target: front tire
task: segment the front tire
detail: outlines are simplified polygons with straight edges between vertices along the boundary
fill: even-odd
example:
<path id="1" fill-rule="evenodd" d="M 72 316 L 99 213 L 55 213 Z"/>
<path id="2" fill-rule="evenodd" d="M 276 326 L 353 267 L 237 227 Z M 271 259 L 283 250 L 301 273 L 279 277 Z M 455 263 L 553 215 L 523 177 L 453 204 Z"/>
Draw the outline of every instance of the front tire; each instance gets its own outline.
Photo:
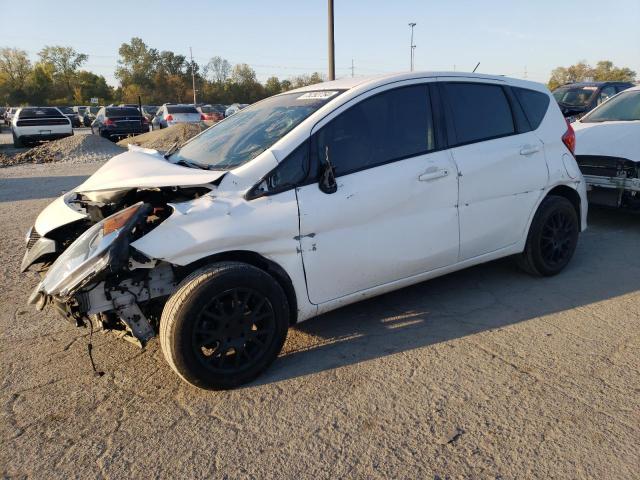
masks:
<path id="1" fill-rule="evenodd" d="M 195 386 L 207 389 L 226 389 L 233 388 L 253 380 L 275 360 L 285 341 L 289 324 L 289 306 L 282 288 L 269 274 L 253 266 L 238 262 L 222 262 L 196 271 L 183 280 L 164 308 L 160 324 L 160 340 L 163 353 L 170 366 L 182 379 Z"/>
<path id="2" fill-rule="evenodd" d="M 530 228 L 524 252 L 518 258 L 518 263 L 521 268 L 528 273 L 537 276 L 552 276 L 561 272 L 570 261 L 576 249 L 579 232 L 579 225 L 578 214 L 570 201 L 563 197 L 551 195 L 543 200 L 535 215 Z"/>
<path id="3" fill-rule="evenodd" d="M 21 148 L 25 146 L 24 143 L 20 137 L 16 136 L 14 132 L 13 135 L 13 144 L 14 148 Z"/>

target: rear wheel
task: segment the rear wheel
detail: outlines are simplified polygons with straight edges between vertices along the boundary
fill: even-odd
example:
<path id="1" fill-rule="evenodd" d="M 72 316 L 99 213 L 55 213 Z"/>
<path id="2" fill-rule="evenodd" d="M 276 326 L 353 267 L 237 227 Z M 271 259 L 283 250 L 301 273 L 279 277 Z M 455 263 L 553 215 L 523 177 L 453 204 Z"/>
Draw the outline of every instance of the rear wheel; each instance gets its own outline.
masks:
<path id="1" fill-rule="evenodd" d="M 24 145 L 23 141 L 17 136 L 13 132 L 13 142 L 14 148 L 22 148 Z"/>
<path id="2" fill-rule="evenodd" d="M 247 264 L 236 262 L 224 262 L 196 271 L 185 279 L 165 305 L 160 324 L 160 339 L 163 352 L 172 369 L 187 382 L 200 388 L 213 389 L 224 389 L 233 388 L 253 380 L 275 360 L 285 341 L 289 323 L 289 309 L 285 294 L 279 284 L 266 272 Z"/>
<path id="3" fill-rule="evenodd" d="M 576 249 L 579 232 L 579 225 L 578 214 L 570 201 L 563 197 L 551 195 L 544 199 L 534 217 L 528 236 L 524 252 L 518 258 L 518 265 L 528 273 L 539 276 L 554 276 L 564 269 L 571 259 Z"/>

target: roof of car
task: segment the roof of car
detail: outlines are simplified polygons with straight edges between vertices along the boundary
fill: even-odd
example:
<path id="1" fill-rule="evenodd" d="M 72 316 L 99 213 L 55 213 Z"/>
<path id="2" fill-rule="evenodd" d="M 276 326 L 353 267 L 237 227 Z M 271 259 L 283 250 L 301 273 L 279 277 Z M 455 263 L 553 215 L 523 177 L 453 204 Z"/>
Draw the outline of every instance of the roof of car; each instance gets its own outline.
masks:
<path id="1" fill-rule="evenodd" d="M 437 71 L 415 71 L 413 72 L 406 72 L 358 77 L 348 77 L 336 80 L 311 85 L 284 92 L 285 93 L 294 93 L 323 90 L 348 90 L 353 88 L 370 84 L 383 84 L 396 81 L 408 80 L 422 78 L 434 78 L 438 77 L 457 78 L 465 78 L 479 80 L 484 80 L 501 81 L 506 83 L 515 84 L 519 86 L 540 88 L 541 84 L 537 82 L 516 79 L 500 75 L 493 75 L 465 72 Z"/>

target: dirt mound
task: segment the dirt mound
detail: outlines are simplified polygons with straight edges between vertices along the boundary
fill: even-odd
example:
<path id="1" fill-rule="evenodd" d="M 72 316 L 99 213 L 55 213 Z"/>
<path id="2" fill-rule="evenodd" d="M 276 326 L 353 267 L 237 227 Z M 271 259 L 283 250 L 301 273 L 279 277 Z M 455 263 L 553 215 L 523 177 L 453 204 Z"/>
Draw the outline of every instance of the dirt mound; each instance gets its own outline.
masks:
<path id="1" fill-rule="evenodd" d="M 125 147 L 129 144 L 134 144 L 142 147 L 154 149 L 161 151 L 166 151 L 171 148 L 177 141 L 180 145 L 210 126 L 202 122 L 197 124 L 177 124 L 165 129 L 157 130 L 121 140 L 118 145 Z"/>
<path id="2" fill-rule="evenodd" d="M 97 135 L 85 135 L 81 134 L 46 143 L 14 155 L 0 155 L 0 166 L 8 166 L 29 163 L 43 163 L 60 162 L 83 163 L 105 161 L 118 154 L 123 153 L 125 149 Z"/>

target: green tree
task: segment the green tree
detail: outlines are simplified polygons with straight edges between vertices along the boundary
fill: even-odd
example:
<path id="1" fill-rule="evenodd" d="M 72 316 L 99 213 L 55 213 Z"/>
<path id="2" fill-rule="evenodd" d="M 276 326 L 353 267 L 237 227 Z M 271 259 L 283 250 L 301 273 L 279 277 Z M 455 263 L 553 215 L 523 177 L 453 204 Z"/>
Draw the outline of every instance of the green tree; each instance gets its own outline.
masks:
<path id="1" fill-rule="evenodd" d="M 270 96 L 280 93 L 282 90 L 280 81 L 277 77 L 273 76 L 267 79 L 265 83 L 265 95 Z"/>
<path id="2" fill-rule="evenodd" d="M 124 43 L 120 46 L 119 51 L 120 56 L 116 70 L 115 75 L 120 82 L 123 88 L 134 84 L 139 86 L 138 90 L 144 93 L 151 92 L 154 87 L 153 80 L 159 58 L 159 54 L 157 50 L 149 47 L 139 38 L 133 37 L 130 43 Z"/>
<path id="3" fill-rule="evenodd" d="M 32 71 L 32 67 L 26 51 L 15 48 L 0 48 L 0 95 L 4 103 L 13 104 L 23 103 L 26 99 L 26 86 L 28 78 Z"/>
<path id="4" fill-rule="evenodd" d="M 614 66 L 612 62 L 608 61 L 599 61 L 594 69 L 583 60 L 574 65 L 567 67 L 558 67 L 552 71 L 548 86 L 552 90 L 564 84 L 585 81 L 613 81 L 617 80 L 626 81 L 634 81 L 637 73 L 626 67 L 620 68 Z"/>
<path id="5" fill-rule="evenodd" d="M 89 102 L 90 98 L 95 97 L 99 98 L 103 102 L 107 102 L 113 98 L 113 90 L 107 83 L 105 78 L 88 71 L 82 71 L 78 72 L 75 83 L 74 92 L 74 101 L 79 104 L 85 104 Z"/>
<path id="6" fill-rule="evenodd" d="M 204 69 L 204 77 L 205 77 L 215 83 L 221 84 L 227 81 L 228 78 L 230 77 L 232 68 L 230 63 L 226 59 L 216 56 L 211 58 L 207 64 Z"/>
<path id="7" fill-rule="evenodd" d="M 88 55 L 75 51 L 72 47 L 54 46 L 45 46 L 38 54 L 42 63 L 51 65 L 53 72 L 53 80 L 61 85 L 61 89 L 65 97 L 70 100 L 73 98 L 77 71 L 88 59 Z"/>

